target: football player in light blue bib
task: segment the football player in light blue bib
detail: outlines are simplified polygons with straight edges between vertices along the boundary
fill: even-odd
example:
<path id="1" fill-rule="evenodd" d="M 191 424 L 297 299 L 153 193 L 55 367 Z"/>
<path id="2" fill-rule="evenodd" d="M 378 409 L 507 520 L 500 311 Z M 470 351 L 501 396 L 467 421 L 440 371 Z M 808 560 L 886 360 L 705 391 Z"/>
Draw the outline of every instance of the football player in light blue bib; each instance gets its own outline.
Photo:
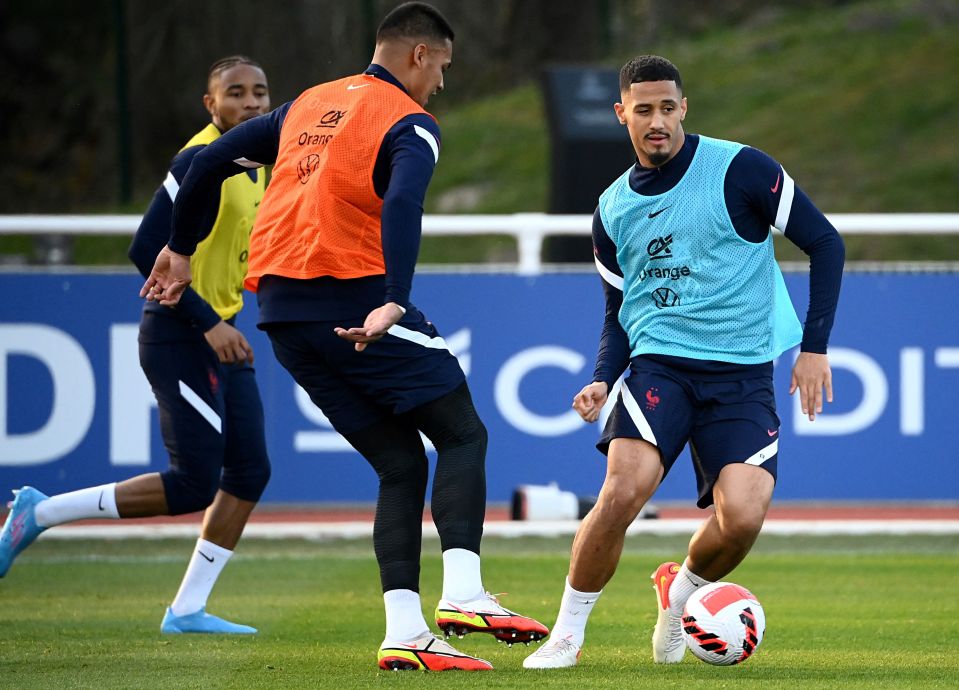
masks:
<path id="1" fill-rule="evenodd" d="M 663 57 L 645 55 L 628 62 L 620 72 L 621 103 L 614 105 L 618 119 L 627 129 L 638 160 L 602 193 L 593 223 L 595 261 L 606 293 L 606 314 L 593 381 L 574 397 L 573 406 L 587 423 L 596 421 L 611 389 L 624 371 L 628 372 L 597 448 L 608 455 L 607 474 L 598 501 L 577 532 L 563 599 L 551 639 L 523 663 L 528 669 L 575 666 L 583 645 L 587 616 L 617 567 L 626 531 L 688 443 L 697 477 L 700 508 L 714 508 L 690 542 L 684 563 L 665 562 L 652 573 L 659 613 L 651 642 L 656 663 L 678 663 L 685 652 L 680 620 L 686 600 L 698 588 L 730 573 L 745 557 L 762 528 L 776 479 L 780 433 L 772 378 L 774 358 L 800 344 L 789 394 L 799 391 L 803 412 L 812 420 L 833 397 L 827 347 L 839 294 L 844 258 L 844 244 L 835 229 L 774 159 L 746 145 L 683 132 L 687 103 L 678 69 Z M 774 255 L 771 229 L 776 228 L 810 257 L 810 301 L 804 327 L 799 323 Z"/>

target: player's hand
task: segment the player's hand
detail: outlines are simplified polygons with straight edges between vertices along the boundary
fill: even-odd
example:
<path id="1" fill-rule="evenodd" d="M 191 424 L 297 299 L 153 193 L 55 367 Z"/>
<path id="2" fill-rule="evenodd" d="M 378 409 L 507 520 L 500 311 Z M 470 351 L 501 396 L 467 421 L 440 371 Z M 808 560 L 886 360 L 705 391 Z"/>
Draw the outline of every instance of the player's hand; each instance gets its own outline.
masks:
<path id="1" fill-rule="evenodd" d="M 177 304 L 185 289 L 192 281 L 190 265 L 190 257 L 173 252 L 168 246 L 164 246 L 157 257 L 153 269 L 140 291 L 140 296 L 150 301 L 156 301 L 165 306 L 173 306 Z"/>
<path id="2" fill-rule="evenodd" d="M 237 363 L 244 361 L 252 365 L 254 360 L 253 350 L 244 336 L 239 330 L 224 321 L 221 321 L 204 333 L 205 339 L 218 356 L 220 362 L 228 364 Z"/>
<path id="3" fill-rule="evenodd" d="M 579 414 L 584 421 L 591 423 L 596 421 L 607 399 L 608 393 L 608 385 L 604 382 L 593 382 L 584 387 L 573 399 L 572 406 Z"/>
<path id="4" fill-rule="evenodd" d="M 401 320 L 405 312 L 398 304 L 390 302 L 373 310 L 366 318 L 363 326 L 346 329 L 339 327 L 334 328 L 334 332 L 340 337 L 355 343 L 355 351 L 362 352 L 368 344 L 376 341 L 383 337 L 390 328 Z"/>
<path id="5" fill-rule="evenodd" d="M 793 395 L 799 389 L 802 413 L 808 415 L 809 421 L 814 421 L 816 414 L 821 414 L 823 407 L 823 389 L 825 389 L 825 400 L 829 402 L 833 401 L 831 370 L 829 364 L 827 355 L 807 352 L 801 352 L 797 358 L 793 368 L 789 394 Z"/>

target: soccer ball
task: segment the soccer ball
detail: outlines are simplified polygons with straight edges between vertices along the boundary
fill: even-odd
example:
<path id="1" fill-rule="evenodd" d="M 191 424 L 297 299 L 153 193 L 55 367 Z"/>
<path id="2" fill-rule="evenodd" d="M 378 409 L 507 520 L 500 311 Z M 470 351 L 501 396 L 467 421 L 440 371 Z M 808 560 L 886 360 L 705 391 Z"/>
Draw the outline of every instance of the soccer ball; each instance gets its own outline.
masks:
<path id="1" fill-rule="evenodd" d="M 716 582 L 699 588 L 687 601 L 682 618 L 684 637 L 691 652 L 701 660 L 714 665 L 733 665 L 744 661 L 755 652 L 762 640 L 765 628 L 765 615 L 762 606 L 753 594 L 740 585 L 726 582 Z"/>

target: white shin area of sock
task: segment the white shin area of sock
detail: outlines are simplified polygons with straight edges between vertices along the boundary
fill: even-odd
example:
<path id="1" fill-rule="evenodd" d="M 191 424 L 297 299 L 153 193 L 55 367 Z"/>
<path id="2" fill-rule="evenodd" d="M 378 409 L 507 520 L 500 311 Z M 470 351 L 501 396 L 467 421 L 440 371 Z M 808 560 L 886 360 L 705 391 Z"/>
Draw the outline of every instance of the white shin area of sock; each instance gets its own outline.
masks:
<path id="1" fill-rule="evenodd" d="M 116 482 L 53 496 L 37 504 L 35 508 L 35 519 L 39 526 L 48 527 L 84 519 L 98 518 L 111 519 L 120 519 L 116 504 Z"/>
<path id="2" fill-rule="evenodd" d="M 443 598 L 457 602 L 466 602 L 474 600 L 483 595 L 485 591 L 482 583 L 480 555 L 466 549 L 455 548 L 443 551 Z"/>
<path id="3" fill-rule="evenodd" d="M 588 618 L 595 604 L 602 592 L 581 592 L 572 588 L 567 578 L 558 616 L 550 637 L 573 635 L 570 640 L 581 647 L 585 636 L 585 630 Z"/>
<path id="4" fill-rule="evenodd" d="M 672 583 L 669 590 L 670 611 L 675 615 L 681 616 L 685 606 L 690 596 L 700 587 L 711 582 L 690 571 L 687 566 L 686 562 L 684 562 Z"/>
<path id="5" fill-rule="evenodd" d="M 176 596 L 170 607 L 174 615 L 181 616 L 195 613 L 206 606 L 207 600 L 218 577 L 233 553 L 232 551 L 200 538 L 197 543 L 186 572 Z"/>
<path id="6" fill-rule="evenodd" d="M 409 641 L 428 633 L 429 629 L 422 612 L 420 596 L 417 592 L 407 589 L 398 589 L 384 592 L 384 599 L 386 618 L 386 638 L 393 641 Z"/>

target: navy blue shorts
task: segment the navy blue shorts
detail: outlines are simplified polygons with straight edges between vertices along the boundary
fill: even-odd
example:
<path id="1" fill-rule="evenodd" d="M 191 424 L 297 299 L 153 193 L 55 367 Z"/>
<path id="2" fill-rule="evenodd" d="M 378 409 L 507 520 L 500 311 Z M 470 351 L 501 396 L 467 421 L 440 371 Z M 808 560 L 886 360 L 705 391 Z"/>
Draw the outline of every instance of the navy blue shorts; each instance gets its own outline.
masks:
<path id="1" fill-rule="evenodd" d="M 735 378 L 728 373 L 718 376 L 702 372 L 684 370 L 641 356 L 632 359 L 629 372 L 597 447 L 606 455 L 613 438 L 636 438 L 646 440 L 659 449 L 664 469 L 664 478 L 688 441 L 697 479 L 700 508 L 713 504 L 712 490 L 722 468 L 728 464 L 745 463 L 760 466 L 776 478 L 780 421 L 776 412 L 771 366 L 743 367 L 742 378 Z"/>
<path id="2" fill-rule="evenodd" d="M 269 461 L 265 440 L 263 409 L 253 367 L 245 363 L 229 365 L 220 363 L 215 353 L 202 337 L 198 339 L 167 342 L 141 342 L 139 348 L 141 365 L 158 401 L 161 433 L 173 467 L 197 484 L 216 486 L 244 501 L 258 501 L 262 492 L 264 471 L 268 475 Z M 175 511 L 178 497 L 168 495 L 168 502 Z"/>
<path id="3" fill-rule="evenodd" d="M 442 397 L 459 387 L 466 380 L 458 362 L 436 329 L 417 308 L 411 305 L 405 315 L 382 339 L 370 344 L 361 352 L 356 351 L 353 343 L 336 336 L 334 327 L 362 327 L 365 316 L 352 321 L 278 322 L 264 324 L 277 358 L 326 416 L 335 430 L 344 435 L 356 432 L 395 414 L 400 414 Z"/>

